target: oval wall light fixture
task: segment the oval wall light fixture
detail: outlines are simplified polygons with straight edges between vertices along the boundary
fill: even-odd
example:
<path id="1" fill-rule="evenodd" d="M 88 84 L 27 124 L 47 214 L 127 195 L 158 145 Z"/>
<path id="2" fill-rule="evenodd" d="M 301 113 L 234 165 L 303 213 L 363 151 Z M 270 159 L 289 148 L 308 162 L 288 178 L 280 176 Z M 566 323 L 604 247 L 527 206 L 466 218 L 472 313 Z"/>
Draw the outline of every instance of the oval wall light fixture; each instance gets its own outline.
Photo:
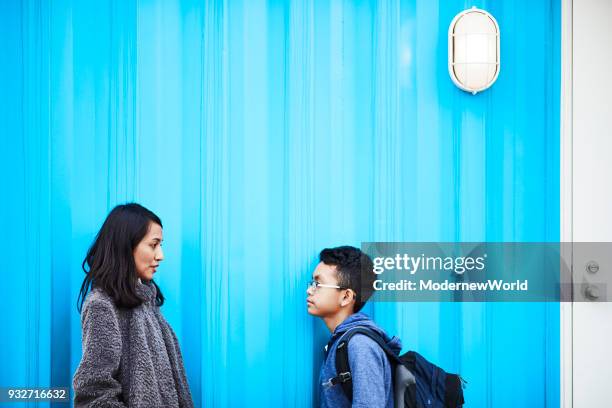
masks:
<path id="1" fill-rule="evenodd" d="M 498 77 L 500 69 L 500 33 L 498 24 L 494 17 L 484 10 L 473 7 L 457 14 L 450 24 L 448 34 L 448 67 L 450 76 L 454 83 L 461 89 L 474 94 L 490 87 Z"/>

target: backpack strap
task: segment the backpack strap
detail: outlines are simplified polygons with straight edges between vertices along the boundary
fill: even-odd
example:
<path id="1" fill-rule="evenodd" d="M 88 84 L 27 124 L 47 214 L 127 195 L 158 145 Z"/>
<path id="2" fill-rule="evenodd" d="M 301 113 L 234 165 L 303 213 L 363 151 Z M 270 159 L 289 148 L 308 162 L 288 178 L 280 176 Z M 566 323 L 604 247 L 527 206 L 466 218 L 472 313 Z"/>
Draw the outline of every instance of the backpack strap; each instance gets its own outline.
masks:
<path id="1" fill-rule="evenodd" d="M 350 369 L 348 351 L 348 345 L 351 338 L 357 334 L 363 334 L 376 342 L 382 349 L 389 358 L 392 364 L 399 363 L 399 357 L 389 347 L 384 339 L 377 333 L 365 327 L 358 327 L 348 331 L 338 340 L 338 345 L 336 349 L 336 356 L 335 361 L 337 376 L 329 380 L 330 385 L 340 384 L 349 401 L 352 401 L 353 394 L 352 383 L 352 377 Z"/>
<path id="2" fill-rule="evenodd" d="M 464 381 L 459 375 L 455 374 L 448 374 L 448 372 L 446 376 L 445 391 L 444 402 L 446 407 L 461 407 L 464 403 L 463 391 Z"/>

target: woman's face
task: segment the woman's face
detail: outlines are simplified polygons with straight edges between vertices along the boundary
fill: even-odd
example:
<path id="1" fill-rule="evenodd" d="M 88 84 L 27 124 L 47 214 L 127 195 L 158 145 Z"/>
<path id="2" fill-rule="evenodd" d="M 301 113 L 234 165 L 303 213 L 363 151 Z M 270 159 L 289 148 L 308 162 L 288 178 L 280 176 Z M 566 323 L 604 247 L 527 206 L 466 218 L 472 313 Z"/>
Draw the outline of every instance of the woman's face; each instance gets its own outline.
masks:
<path id="1" fill-rule="evenodd" d="M 145 236 L 134 249 L 133 253 L 137 276 L 143 280 L 150 281 L 153 277 L 159 264 L 164 258 L 163 252 L 161 246 L 163 239 L 163 232 L 161 226 L 152 222 L 149 225 L 149 230 Z"/>

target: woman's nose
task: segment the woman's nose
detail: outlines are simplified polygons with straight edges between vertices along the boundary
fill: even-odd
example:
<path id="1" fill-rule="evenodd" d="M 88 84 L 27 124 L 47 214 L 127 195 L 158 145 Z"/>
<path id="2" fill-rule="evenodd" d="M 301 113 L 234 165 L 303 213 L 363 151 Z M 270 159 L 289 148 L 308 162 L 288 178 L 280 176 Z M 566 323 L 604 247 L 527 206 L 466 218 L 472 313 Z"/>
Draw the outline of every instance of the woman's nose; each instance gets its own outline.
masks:
<path id="1" fill-rule="evenodd" d="M 158 251 L 156 253 L 156 260 L 158 261 L 162 261 L 164 258 L 164 254 L 162 248 L 160 247 L 162 246 L 158 247 Z"/>

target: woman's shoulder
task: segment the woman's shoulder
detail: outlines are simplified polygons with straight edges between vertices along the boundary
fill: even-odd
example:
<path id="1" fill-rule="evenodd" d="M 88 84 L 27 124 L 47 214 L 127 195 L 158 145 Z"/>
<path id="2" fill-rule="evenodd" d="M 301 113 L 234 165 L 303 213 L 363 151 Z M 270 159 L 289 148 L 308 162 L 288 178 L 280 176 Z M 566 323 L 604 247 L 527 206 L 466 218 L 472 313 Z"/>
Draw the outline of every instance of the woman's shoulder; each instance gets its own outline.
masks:
<path id="1" fill-rule="evenodd" d="M 105 292 L 99 289 L 92 289 L 88 294 L 83 304 L 81 312 L 81 323 L 84 331 L 94 336 L 106 336 L 109 332 L 113 335 L 120 335 L 122 318 L 112 298 Z"/>
<path id="2" fill-rule="evenodd" d="M 87 295 L 83 304 L 83 311 L 93 309 L 112 310 L 116 310 L 115 302 L 105 291 L 99 288 L 93 288 Z"/>

